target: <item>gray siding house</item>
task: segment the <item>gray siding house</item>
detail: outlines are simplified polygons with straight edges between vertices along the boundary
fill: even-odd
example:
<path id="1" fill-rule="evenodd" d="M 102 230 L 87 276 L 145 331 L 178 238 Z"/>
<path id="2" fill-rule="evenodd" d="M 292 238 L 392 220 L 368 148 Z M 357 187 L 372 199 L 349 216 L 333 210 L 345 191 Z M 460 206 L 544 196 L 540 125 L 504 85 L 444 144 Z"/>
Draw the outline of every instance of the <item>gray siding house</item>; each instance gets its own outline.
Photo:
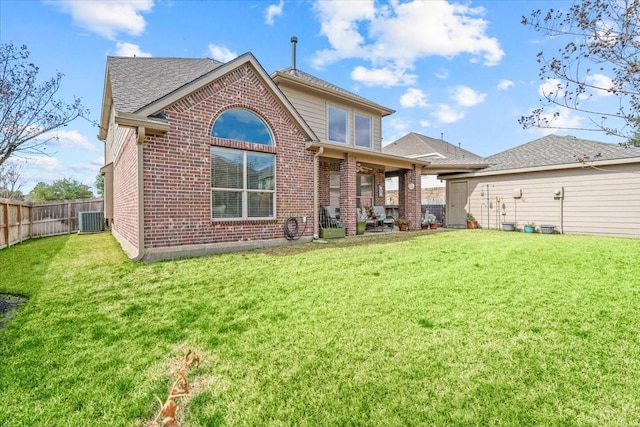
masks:
<path id="1" fill-rule="evenodd" d="M 490 166 L 468 173 L 444 173 L 439 176 L 447 182 L 447 226 L 464 226 L 467 213 L 472 213 L 481 227 L 489 229 L 501 229 L 504 222 L 513 223 L 520 229 L 527 223 L 535 223 L 538 230 L 541 225 L 552 225 L 558 233 L 589 234 L 629 237 L 640 237 L 640 148 L 609 144 L 566 136 L 549 135 L 484 159 Z"/>

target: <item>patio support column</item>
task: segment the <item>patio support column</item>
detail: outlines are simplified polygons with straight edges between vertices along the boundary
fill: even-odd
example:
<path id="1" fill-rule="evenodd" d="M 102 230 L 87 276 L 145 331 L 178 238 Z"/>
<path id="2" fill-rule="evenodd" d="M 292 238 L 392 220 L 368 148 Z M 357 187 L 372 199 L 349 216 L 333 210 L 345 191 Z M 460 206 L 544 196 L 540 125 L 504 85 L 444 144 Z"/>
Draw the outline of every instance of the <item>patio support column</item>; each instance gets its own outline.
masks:
<path id="1" fill-rule="evenodd" d="M 399 175 L 399 217 L 408 219 L 410 223 L 409 229 L 421 229 L 421 167 L 414 164 L 413 169 L 403 170 Z"/>
<path id="2" fill-rule="evenodd" d="M 356 236 L 356 157 L 350 154 L 346 154 L 344 159 L 340 163 L 340 219 L 344 224 L 347 236 Z"/>

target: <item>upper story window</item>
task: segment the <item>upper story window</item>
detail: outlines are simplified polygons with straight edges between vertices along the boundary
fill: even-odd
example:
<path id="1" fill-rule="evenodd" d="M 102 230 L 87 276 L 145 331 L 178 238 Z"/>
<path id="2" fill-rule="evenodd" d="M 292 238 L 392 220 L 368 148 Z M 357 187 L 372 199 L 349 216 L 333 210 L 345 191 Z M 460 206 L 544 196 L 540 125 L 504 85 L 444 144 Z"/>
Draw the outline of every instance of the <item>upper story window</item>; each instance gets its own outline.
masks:
<path id="1" fill-rule="evenodd" d="M 211 136 L 221 138 L 260 144 L 267 145 L 274 145 L 273 136 L 264 121 L 251 111 L 243 109 L 235 108 L 223 112 L 217 119 L 212 127 Z"/>
<path id="2" fill-rule="evenodd" d="M 347 110 L 331 106 L 328 106 L 328 140 L 335 142 L 347 143 L 348 127 L 348 114 Z"/>
<path id="3" fill-rule="evenodd" d="M 372 121 L 371 117 L 355 114 L 355 140 L 356 146 L 370 148 L 372 147 Z"/>

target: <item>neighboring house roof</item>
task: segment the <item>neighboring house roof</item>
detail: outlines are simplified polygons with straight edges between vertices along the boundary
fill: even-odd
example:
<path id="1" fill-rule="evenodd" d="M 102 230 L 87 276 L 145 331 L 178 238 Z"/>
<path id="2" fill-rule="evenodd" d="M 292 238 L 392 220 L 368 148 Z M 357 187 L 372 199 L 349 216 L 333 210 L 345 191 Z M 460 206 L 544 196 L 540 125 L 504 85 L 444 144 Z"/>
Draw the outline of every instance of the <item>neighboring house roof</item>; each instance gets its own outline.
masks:
<path id="1" fill-rule="evenodd" d="M 395 111 L 337 86 L 303 71 L 292 67 L 290 67 L 274 72 L 271 76 L 274 81 L 278 84 L 283 80 L 298 84 L 315 89 L 326 94 L 329 94 L 343 98 L 361 105 L 365 105 L 380 112 L 383 117 L 394 113 Z"/>
<path id="2" fill-rule="evenodd" d="M 491 165 L 480 172 L 484 173 L 507 170 L 545 167 L 561 165 L 609 161 L 623 159 L 640 158 L 640 148 L 622 146 L 618 144 L 605 143 L 582 139 L 571 136 L 549 135 L 488 157 L 484 160 Z"/>
<path id="3" fill-rule="evenodd" d="M 479 164 L 484 163 L 484 159 L 480 156 L 452 144 L 441 139 L 437 139 L 415 133 L 410 133 L 383 147 L 384 152 L 421 160 L 428 161 L 432 163 L 449 164 Z"/>
<path id="4" fill-rule="evenodd" d="M 423 172 L 429 174 L 435 174 L 467 171 L 484 168 L 487 164 L 483 158 L 469 151 L 456 146 L 441 139 L 437 139 L 412 132 L 385 146 L 381 149 L 384 153 L 397 155 L 416 160 L 430 163 L 429 167 L 423 168 Z"/>

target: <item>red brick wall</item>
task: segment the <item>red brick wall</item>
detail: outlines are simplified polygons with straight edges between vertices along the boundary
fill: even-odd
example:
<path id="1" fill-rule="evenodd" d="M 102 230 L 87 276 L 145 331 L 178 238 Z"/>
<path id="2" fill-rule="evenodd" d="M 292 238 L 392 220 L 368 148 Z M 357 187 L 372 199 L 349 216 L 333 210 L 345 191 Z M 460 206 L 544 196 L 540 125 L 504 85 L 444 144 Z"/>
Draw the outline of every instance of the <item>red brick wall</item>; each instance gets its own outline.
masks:
<path id="1" fill-rule="evenodd" d="M 136 133 L 133 129 L 129 129 L 118 156 L 114 161 L 113 174 L 113 199 L 114 217 L 112 223 L 112 229 L 128 242 L 127 243 L 133 247 L 138 248 L 138 238 L 139 234 L 138 223 L 138 150 Z"/>
<path id="2" fill-rule="evenodd" d="M 340 197 L 341 219 L 346 229 L 346 236 L 352 236 L 356 235 L 356 193 L 357 195 L 356 168 L 357 165 L 355 156 L 347 154 L 345 159 L 340 162 L 340 182 L 341 192 Z"/>
<path id="3" fill-rule="evenodd" d="M 399 211 L 399 217 L 407 219 L 410 221 L 409 229 L 419 229 L 421 226 L 421 177 L 420 172 L 417 167 L 413 170 L 404 170 L 404 172 L 399 174 L 399 195 L 398 199 Z M 412 183 L 414 187 L 413 189 L 409 189 L 409 184 Z"/>
<path id="4" fill-rule="evenodd" d="M 319 197 L 319 206 L 326 206 L 330 205 L 330 172 L 340 172 L 340 165 L 338 161 L 319 160 L 319 168 L 318 181 L 319 189 L 318 193 Z"/>
<path id="5" fill-rule="evenodd" d="M 313 211 L 313 153 L 305 149 L 304 136 L 286 112 L 262 83 L 252 66 L 245 64 L 164 110 L 171 129 L 165 136 L 147 136 L 144 145 L 144 224 L 145 246 L 149 248 L 283 238 L 283 221 L 290 216 L 310 215 Z M 276 154 L 276 220 L 220 221 L 211 219 L 210 149 L 212 145 Z M 210 136 L 212 125 L 221 113 L 232 107 L 246 108 L 260 116 L 272 130 L 275 140 L 273 147 L 219 139 Z M 313 235 L 313 227 L 311 222 L 304 235 Z"/>

